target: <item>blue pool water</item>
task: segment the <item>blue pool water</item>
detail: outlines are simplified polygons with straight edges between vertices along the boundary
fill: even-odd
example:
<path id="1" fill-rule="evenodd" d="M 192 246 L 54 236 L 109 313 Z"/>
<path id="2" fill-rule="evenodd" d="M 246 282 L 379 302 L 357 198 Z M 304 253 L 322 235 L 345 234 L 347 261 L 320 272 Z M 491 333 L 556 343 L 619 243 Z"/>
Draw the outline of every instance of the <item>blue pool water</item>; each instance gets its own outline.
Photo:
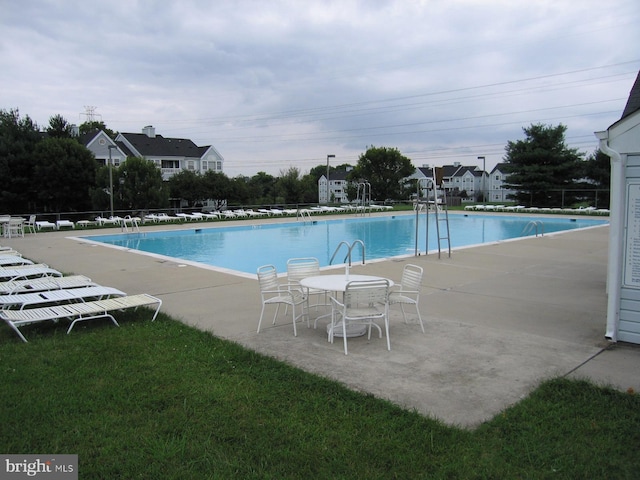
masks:
<path id="1" fill-rule="evenodd" d="M 366 246 L 366 261 L 413 254 L 416 247 L 416 218 L 413 213 L 400 215 L 330 220 L 319 219 L 312 222 L 270 223 L 222 227 L 202 228 L 196 227 L 184 230 L 88 236 L 83 238 L 88 240 L 192 262 L 197 262 L 225 269 L 253 274 L 260 265 L 273 264 L 281 272 L 285 272 L 287 259 L 295 257 L 315 257 L 319 259 L 321 266 L 327 266 L 336 249 L 342 241 L 352 243 L 357 239 L 362 240 Z M 542 223 L 545 234 L 606 224 L 608 220 L 583 218 L 523 217 L 502 215 L 492 216 L 449 214 L 452 248 L 488 243 L 522 237 L 527 225 L 534 221 Z M 426 217 L 422 214 L 418 221 L 418 250 L 424 254 L 426 243 Z M 435 218 L 432 214 L 429 227 L 429 252 L 437 250 L 437 238 Z M 344 262 L 347 249 L 343 247 L 334 259 L 333 264 L 340 264 Z M 362 250 L 358 245 L 353 251 L 353 264 L 362 261 Z M 535 230 L 530 230 L 526 236 L 535 235 Z M 442 242 L 443 251 L 447 249 L 446 241 Z M 445 224 L 441 221 L 441 229 Z"/>

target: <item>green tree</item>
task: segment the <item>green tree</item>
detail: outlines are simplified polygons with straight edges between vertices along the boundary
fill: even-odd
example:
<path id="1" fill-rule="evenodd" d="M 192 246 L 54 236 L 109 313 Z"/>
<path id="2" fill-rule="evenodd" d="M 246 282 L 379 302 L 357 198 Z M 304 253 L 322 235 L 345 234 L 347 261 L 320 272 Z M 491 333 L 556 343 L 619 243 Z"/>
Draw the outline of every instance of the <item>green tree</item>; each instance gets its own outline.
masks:
<path id="1" fill-rule="evenodd" d="M 561 124 L 556 127 L 539 124 L 533 124 L 527 128 L 522 128 L 527 138 L 515 142 L 509 141 L 506 147 L 505 166 L 505 171 L 508 175 L 506 188 L 517 190 L 515 197 L 518 203 L 529 206 L 562 206 L 562 190 L 574 189 L 576 185 L 575 179 L 581 170 L 581 155 L 577 149 L 570 149 L 565 144 L 565 134 L 567 127 Z M 571 197 L 565 194 L 564 203 L 571 203 Z"/>
<path id="2" fill-rule="evenodd" d="M 60 115 L 55 115 L 49 119 L 49 125 L 46 130 L 47 136 L 55 138 L 72 138 L 72 126 Z"/>
<path id="3" fill-rule="evenodd" d="M 106 127 L 105 123 L 101 121 L 90 121 L 80 124 L 78 128 L 80 135 L 91 132 L 96 132 L 101 130 L 105 132 L 110 138 L 115 139 L 117 135 L 114 131 Z"/>
<path id="4" fill-rule="evenodd" d="M 7 213 L 21 213 L 35 211 L 35 204 L 36 192 L 33 184 L 35 161 L 33 154 L 36 146 L 41 139 L 37 124 L 27 116 L 21 117 L 19 111 L 17 109 L 8 111 L 0 110 L 0 177 L 3 181 L 0 187 L 0 211 Z"/>
<path id="5" fill-rule="evenodd" d="M 609 206 L 610 196 L 611 166 L 609 157 L 597 148 L 592 154 L 588 155 L 586 159 L 582 163 L 582 176 L 584 188 L 590 188 L 598 190 L 597 195 L 593 200 L 593 206 Z"/>
<path id="6" fill-rule="evenodd" d="M 115 170 L 114 187 L 114 203 L 119 209 L 132 210 L 140 210 L 165 208 L 169 206 L 169 188 L 163 180 L 161 172 L 152 161 L 137 157 L 129 157 Z"/>
<path id="7" fill-rule="evenodd" d="M 49 137 L 38 143 L 34 151 L 35 164 L 33 182 L 36 188 L 39 209 L 46 212 L 53 212 L 87 210 L 91 205 L 90 191 L 95 184 L 97 163 L 91 152 L 72 138 Z"/>
<path id="8" fill-rule="evenodd" d="M 205 182 L 201 175 L 193 171 L 183 169 L 179 172 L 171 177 L 168 182 L 170 194 L 171 198 L 176 198 L 185 200 L 189 206 L 194 206 L 197 202 L 201 202 L 206 199 L 207 193 L 205 187 Z"/>
<path id="9" fill-rule="evenodd" d="M 214 208 L 217 210 L 221 210 L 227 206 L 228 200 L 232 193 L 232 189 L 231 180 L 223 173 L 210 170 L 203 175 L 204 189 L 204 198 L 214 202 Z"/>
<path id="10" fill-rule="evenodd" d="M 261 171 L 249 179 L 248 185 L 253 204 L 267 204 L 274 203 L 276 195 L 275 190 L 276 178 L 272 175 L 266 173 L 266 172 Z"/>
<path id="11" fill-rule="evenodd" d="M 349 174 L 347 179 L 353 183 L 368 182 L 371 186 L 371 195 L 373 200 L 380 201 L 387 199 L 399 200 L 405 198 L 407 194 L 404 185 L 404 179 L 414 173 L 415 169 L 410 159 L 402 155 L 397 148 L 379 147 L 370 146 L 365 153 L 360 155 L 357 165 Z"/>
<path id="12" fill-rule="evenodd" d="M 282 203 L 293 204 L 302 203 L 303 198 L 302 193 L 302 186 L 300 180 L 300 170 L 295 167 L 291 167 L 285 171 L 281 171 L 276 183 L 276 191 L 278 198 L 282 200 Z"/>

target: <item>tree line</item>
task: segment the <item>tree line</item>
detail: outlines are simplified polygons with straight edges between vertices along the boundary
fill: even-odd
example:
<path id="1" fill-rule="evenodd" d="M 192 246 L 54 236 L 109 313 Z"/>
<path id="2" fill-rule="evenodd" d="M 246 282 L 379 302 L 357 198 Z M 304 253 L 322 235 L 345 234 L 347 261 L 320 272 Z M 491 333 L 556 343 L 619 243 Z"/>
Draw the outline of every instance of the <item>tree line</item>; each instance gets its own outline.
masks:
<path id="1" fill-rule="evenodd" d="M 42 130 L 27 116 L 23 116 L 16 110 L 0 110 L 0 176 L 3 180 L 0 190 L 0 212 L 12 214 L 45 213 L 108 210 L 113 190 L 113 209 L 132 211 L 164 209 L 183 206 L 198 208 L 206 200 L 216 200 L 220 205 L 273 205 L 312 204 L 318 202 L 318 179 L 327 172 L 326 165 L 317 165 L 304 174 L 295 165 L 275 176 L 261 171 L 254 175 L 229 178 L 226 174 L 209 171 L 203 174 L 184 169 L 167 181 L 163 181 L 160 169 L 152 162 L 143 158 L 129 157 L 117 167 L 100 164 L 72 131 L 71 125 L 59 114 L 51 117 L 47 126 Z M 526 139 L 507 143 L 505 156 L 510 182 L 508 187 L 518 191 L 515 201 L 525 205 L 550 206 L 558 204 L 555 192 L 559 189 L 608 188 L 609 178 L 608 157 L 597 151 L 585 160 L 576 150 L 567 148 L 564 141 L 565 126 L 533 125 L 524 129 Z M 407 200 L 416 186 L 405 179 L 416 171 L 411 161 L 396 148 L 369 146 L 359 157 L 356 165 L 343 164 L 330 167 L 331 172 L 349 170 L 346 180 L 355 183 L 366 181 L 371 185 L 372 201 Z M 103 130 L 114 139 L 118 135 L 100 122 L 85 122 L 79 126 L 80 134 Z M 356 196 L 356 188 L 351 184 L 347 191 L 350 200 Z"/>

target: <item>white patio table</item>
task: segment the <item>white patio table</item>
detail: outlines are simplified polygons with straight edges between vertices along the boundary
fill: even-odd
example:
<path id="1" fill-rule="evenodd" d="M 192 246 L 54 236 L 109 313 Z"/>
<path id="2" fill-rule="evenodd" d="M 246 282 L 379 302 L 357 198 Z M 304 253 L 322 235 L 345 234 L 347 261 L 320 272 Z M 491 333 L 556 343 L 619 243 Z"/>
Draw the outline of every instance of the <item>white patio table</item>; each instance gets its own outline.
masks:
<path id="1" fill-rule="evenodd" d="M 300 280 L 300 285 L 305 288 L 317 290 L 322 290 L 328 292 L 345 292 L 347 284 L 352 281 L 388 280 L 390 288 L 394 283 L 392 280 L 382 277 L 377 276 L 352 274 L 345 273 L 339 274 L 319 275 L 307 277 Z M 363 336 L 367 330 L 366 325 L 353 325 L 347 328 L 347 337 Z M 318 316 L 314 322 L 314 327 L 318 319 L 325 317 L 330 317 L 331 313 Z M 342 330 L 338 329 L 334 335 L 342 337 Z M 328 324 L 327 329 L 331 326 Z"/>

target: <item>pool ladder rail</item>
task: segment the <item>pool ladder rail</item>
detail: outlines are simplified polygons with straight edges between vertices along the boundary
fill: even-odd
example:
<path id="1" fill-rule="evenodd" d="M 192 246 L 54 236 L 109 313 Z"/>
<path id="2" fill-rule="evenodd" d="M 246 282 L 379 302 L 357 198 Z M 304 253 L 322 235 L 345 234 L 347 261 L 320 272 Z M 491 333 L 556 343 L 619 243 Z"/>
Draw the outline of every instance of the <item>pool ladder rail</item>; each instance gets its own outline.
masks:
<path id="1" fill-rule="evenodd" d="M 540 229 L 540 236 L 544 236 L 544 225 L 542 221 L 534 220 L 532 220 L 525 226 L 522 232 L 521 236 L 524 236 L 534 231 L 535 229 L 535 236 L 538 237 L 539 231 L 539 227 Z"/>
<path id="2" fill-rule="evenodd" d="M 329 262 L 330 266 L 337 254 L 340 250 L 343 245 L 347 247 L 348 250 L 343 262 L 344 263 L 348 263 L 349 268 L 352 264 L 352 252 L 356 245 L 361 245 L 362 249 L 362 264 L 365 264 L 365 245 L 363 241 L 359 239 L 357 239 L 350 244 L 346 241 L 341 241 L 338 245 L 331 258 Z"/>
<path id="3" fill-rule="evenodd" d="M 419 256 L 418 245 L 418 229 L 419 225 L 418 218 L 421 207 L 420 199 L 421 183 L 427 183 L 423 188 L 426 190 L 426 206 L 425 210 L 426 220 L 426 235 L 425 254 L 429 253 L 429 213 L 432 203 L 434 208 L 437 238 L 438 258 L 441 258 L 442 243 L 446 241 L 448 252 L 448 257 L 451 257 L 451 246 L 446 189 L 441 189 L 442 203 L 438 201 L 440 195 L 434 178 L 422 178 L 417 183 L 417 194 L 415 207 L 416 213 L 416 233 L 415 256 Z M 429 199 L 429 190 L 433 191 L 433 203 Z M 443 211 L 444 215 L 440 215 Z"/>
<path id="4" fill-rule="evenodd" d="M 136 233 L 140 233 L 138 218 L 128 215 L 125 217 L 120 219 L 120 223 L 122 231 L 126 233 L 130 233 L 129 230 L 129 225 L 131 228 L 131 233 L 135 232 Z"/>

